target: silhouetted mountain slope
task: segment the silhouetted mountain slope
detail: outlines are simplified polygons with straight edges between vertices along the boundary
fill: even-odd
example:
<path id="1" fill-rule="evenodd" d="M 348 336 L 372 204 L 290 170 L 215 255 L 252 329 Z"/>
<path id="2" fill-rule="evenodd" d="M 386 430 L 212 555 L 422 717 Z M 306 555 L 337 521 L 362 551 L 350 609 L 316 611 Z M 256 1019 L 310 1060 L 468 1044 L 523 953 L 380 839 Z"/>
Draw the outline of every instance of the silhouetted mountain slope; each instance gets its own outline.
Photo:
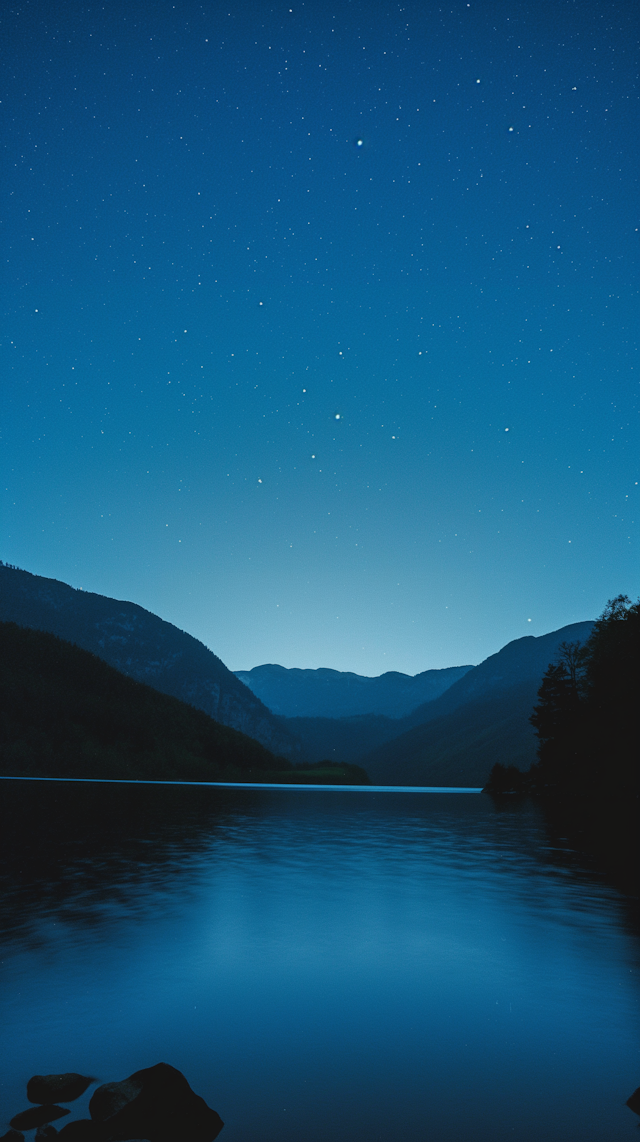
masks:
<path id="1" fill-rule="evenodd" d="M 373 678 L 325 668 L 315 669 L 286 668 L 273 664 L 266 664 L 247 671 L 235 671 L 236 675 L 274 712 L 288 718 L 339 718 L 370 714 L 400 719 L 421 704 L 436 698 L 473 667 L 467 666 L 425 671 L 415 676 L 392 671 Z"/>
<path id="2" fill-rule="evenodd" d="M 593 627 L 592 621 L 567 626 L 538 638 L 528 636 L 510 643 L 471 671 L 438 699 L 420 708 L 404 721 L 405 726 L 419 718 L 421 723 L 359 759 L 373 782 L 388 784 L 461 784 L 484 785 L 495 761 L 527 769 L 535 757 L 536 740 L 529 722 L 542 676 L 549 663 L 555 659 L 562 641 L 586 641 Z"/>
<path id="3" fill-rule="evenodd" d="M 202 710 L 217 721 L 253 737 L 275 753 L 294 758 L 299 755 L 299 746 L 288 730 L 220 660 L 198 640 L 135 604 L 75 589 L 63 583 L 0 564 L 0 621 L 11 621 L 21 626 L 48 631 L 95 654 L 123 673 Z"/>
<path id="4" fill-rule="evenodd" d="M 325 759 L 343 762 L 355 762 L 367 752 L 398 736 L 399 720 L 373 715 L 362 715 L 349 718 L 296 718 L 286 719 L 286 723 L 300 741 L 304 758 L 311 763 Z"/>
<path id="5" fill-rule="evenodd" d="M 200 711 L 120 673 L 94 655 L 49 633 L 0 622 L 0 773 L 11 776 L 50 776 L 167 780 L 268 780 L 273 772 L 283 768 L 283 762 L 253 739 L 219 724 Z"/>
<path id="6" fill-rule="evenodd" d="M 520 682 L 532 680 L 539 684 L 547 665 L 556 657 L 560 644 L 564 641 L 586 641 L 594 624 L 591 620 L 579 623 L 571 624 L 542 636 L 526 636 L 508 643 L 500 650 L 469 671 L 440 697 L 414 710 L 404 722 L 406 729 L 451 712 L 468 702 L 491 696 Z"/>
<path id="7" fill-rule="evenodd" d="M 528 720 L 535 702 L 537 682 L 528 681 L 504 689 L 500 694 L 467 703 L 452 713 L 443 715 L 413 729 L 360 758 L 373 784 L 454 785 L 483 786 L 495 762 L 500 761 L 525 769 L 535 760 L 536 740 Z"/>
<path id="8" fill-rule="evenodd" d="M 369 716 L 333 719 L 323 718 L 292 718 L 287 722 L 302 744 L 303 756 L 309 760 L 318 760 L 323 757 L 346 762 L 361 761 L 375 782 L 396 783 L 395 765 L 406 745 L 407 731 L 446 716 L 461 708 L 461 715 L 470 702 L 488 700 L 506 693 L 512 686 L 527 682 L 532 699 L 528 711 L 512 712 L 521 729 L 517 743 L 511 731 L 505 732 L 502 747 L 499 738 L 493 739 L 497 752 L 489 765 L 489 771 L 494 761 L 517 756 L 516 764 L 529 765 L 532 759 L 535 741 L 528 719 L 543 672 L 554 657 L 561 642 L 587 639 L 593 624 L 588 622 L 568 626 L 538 638 L 527 636 L 511 643 L 476 667 L 465 670 L 465 674 L 439 697 L 420 706 L 405 718 L 396 720 Z M 423 738 L 426 764 L 432 756 L 427 747 L 428 735 Z M 459 729 L 466 743 L 466 724 L 463 718 Z M 493 716 L 496 707 L 492 705 L 487 716 Z M 447 724 L 453 730 L 456 726 L 455 719 Z M 467 764 L 460 754 L 460 764 Z M 482 771 L 481 784 L 487 775 Z M 421 784 L 418 779 L 410 783 Z M 389 773 L 384 776 L 386 765 Z"/>

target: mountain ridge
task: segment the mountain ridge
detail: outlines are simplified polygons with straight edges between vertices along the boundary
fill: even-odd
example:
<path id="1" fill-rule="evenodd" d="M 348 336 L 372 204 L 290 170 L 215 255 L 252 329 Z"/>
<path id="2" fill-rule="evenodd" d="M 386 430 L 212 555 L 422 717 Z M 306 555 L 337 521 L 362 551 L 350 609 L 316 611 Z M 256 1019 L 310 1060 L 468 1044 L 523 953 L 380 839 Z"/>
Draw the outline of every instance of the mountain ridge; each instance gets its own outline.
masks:
<path id="1" fill-rule="evenodd" d="M 326 688 L 338 684 L 351 702 L 375 690 L 398 711 L 398 701 L 412 702 L 421 687 L 431 693 L 445 685 L 439 694 L 417 705 L 404 717 L 391 718 L 381 713 L 326 717 L 284 716 L 274 713 L 241 679 L 252 672 L 231 672 L 216 655 L 195 638 L 134 603 L 75 589 L 64 583 L 0 563 L 0 620 L 48 632 L 91 652 L 127 676 L 203 711 L 221 724 L 237 730 L 289 760 L 311 762 L 327 760 L 362 764 L 376 781 L 385 784 L 455 784 L 455 771 L 463 783 L 484 783 L 495 760 L 527 767 L 534 758 L 535 738 L 528 720 L 543 674 L 563 641 L 586 641 L 594 624 L 590 621 L 570 624 L 537 638 L 530 635 L 511 641 L 477 666 L 425 672 L 414 677 L 391 671 L 372 679 L 323 667 L 320 671 L 291 670 L 271 664 L 253 669 L 289 683 L 321 683 Z"/>
<path id="2" fill-rule="evenodd" d="M 424 784 L 451 784 L 455 764 L 451 743 L 458 742 L 457 763 L 461 773 L 468 773 L 462 784 L 469 782 L 470 758 L 475 758 L 473 783 L 484 784 L 495 760 L 527 768 L 535 758 L 536 740 L 528 720 L 536 700 L 537 691 L 545 671 L 563 641 L 586 641 L 594 623 L 590 621 L 568 625 L 538 637 L 528 635 L 512 641 L 461 677 L 439 697 L 414 709 L 407 717 L 395 720 L 369 714 L 351 718 L 293 718 L 287 720 L 292 732 L 300 739 L 304 753 L 311 761 L 323 758 L 361 764 L 378 784 L 420 784 L 420 764 L 425 769 Z M 493 724 L 503 726 L 502 735 L 494 733 Z M 491 741 L 491 750 L 483 745 Z"/>
<path id="3" fill-rule="evenodd" d="M 300 757 L 300 745 L 285 725 L 200 641 L 137 604 L 74 588 L 58 580 L 35 575 L 21 569 L 0 564 L 0 620 L 13 622 L 20 626 L 46 631 L 93 653 L 124 674 L 191 705 L 223 724 L 253 738 L 271 751 L 293 760 Z"/>
<path id="4" fill-rule="evenodd" d="M 361 755 L 357 761 L 369 772 L 371 780 L 387 784 L 450 784 L 456 771 L 463 783 L 485 785 L 493 764 L 498 761 L 526 769 L 535 760 L 536 738 L 529 720 L 545 670 L 556 657 L 562 642 L 585 642 L 594 626 L 593 620 L 568 625 L 538 637 L 527 636 L 511 642 L 473 669 L 436 700 L 421 707 L 404 720 L 405 731 L 377 748 Z"/>
<path id="5" fill-rule="evenodd" d="M 118 671 L 102 658 L 47 631 L 0 621 L 0 773 L 7 777 L 55 777 L 130 780 L 263 781 L 282 768 L 293 768 L 251 737 L 213 720 L 200 710 Z"/>
<path id="6" fill-rule="evenodd" d="M 511 641 L 473 668 L 432 703 L 416 708 L 409 717 L 413 726 L 451 712 L 460 706 L 502 688 L 505 678 L 509 679 L 507 686 L 528 679 L 540 680 L 550 661 L 549 655 L 554 656 L 562 641 L 586 641 L 594 624 L 590 619 L 568 625 L 540 636 L 526 635 Z"/>
<path id="7" fill-rule="evenodd" d="M 329 717 L 334 718 L 351 717 L 368 714 L 392 718 L 402 718 L 419 706 L 436 698 L 471 669 L 471 665 L 428 670 L 412 676 L 394 670 L 374 677 L 328 668 L 311 669 L 283 667 L 270 662 L 248 670 L 234 672 L 271 711 L 283 717 Z"/>

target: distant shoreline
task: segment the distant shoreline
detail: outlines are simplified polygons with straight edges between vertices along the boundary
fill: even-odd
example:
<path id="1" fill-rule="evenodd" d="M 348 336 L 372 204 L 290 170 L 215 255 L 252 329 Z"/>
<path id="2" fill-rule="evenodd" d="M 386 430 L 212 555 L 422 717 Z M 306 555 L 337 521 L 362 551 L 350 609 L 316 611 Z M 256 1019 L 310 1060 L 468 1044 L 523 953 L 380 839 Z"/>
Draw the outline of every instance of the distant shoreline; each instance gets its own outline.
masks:
<path id="1" fill-rule="evenodd" d="M 303 783 L 233 782 L 179 781 L 174 780 L 75 778 L 67 777 L 39 777 L 0 775 L 0 780 L 13 781 L 83 783 L 148 785 L 197 786 L 236 788 L 299 790 L 315 790 L 371 792 L 451 793 L 482 793 L 482 787 L 451 787 L 348 785 L 309 784 Z"/>

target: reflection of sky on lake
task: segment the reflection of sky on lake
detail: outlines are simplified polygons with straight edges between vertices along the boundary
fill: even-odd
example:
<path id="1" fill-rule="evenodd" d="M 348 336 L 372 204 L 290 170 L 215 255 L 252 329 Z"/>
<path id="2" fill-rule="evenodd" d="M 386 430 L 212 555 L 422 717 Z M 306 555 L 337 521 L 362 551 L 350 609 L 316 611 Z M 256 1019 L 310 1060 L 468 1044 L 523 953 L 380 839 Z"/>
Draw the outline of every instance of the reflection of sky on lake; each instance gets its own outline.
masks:
<path id="1" fill-rule="evenodd" d="M 631 1136 L 636 1121 L 623 1102 L 637 1084 L 637 945 L 624 924 L 623 904 L 610 888 L 550 861 L 543 825 L 531 807 L 500 813 L 481 795 L 414 795 L 288 791 L 57 789 L 45 786 L 5 797 L 4 833 L 11 845 L 14 888 L 3 916 L 5 991 L 0 1018 L 6 1067 L 2 1120 L 23 1107 L 25 1079 L 35 1072 L 81 1070 L 107 1081 L 163 1059 L 178 1067 L 221 1114 L 229 1141 L 301 1139 L 452 1139 L 597 1142 Z"/>

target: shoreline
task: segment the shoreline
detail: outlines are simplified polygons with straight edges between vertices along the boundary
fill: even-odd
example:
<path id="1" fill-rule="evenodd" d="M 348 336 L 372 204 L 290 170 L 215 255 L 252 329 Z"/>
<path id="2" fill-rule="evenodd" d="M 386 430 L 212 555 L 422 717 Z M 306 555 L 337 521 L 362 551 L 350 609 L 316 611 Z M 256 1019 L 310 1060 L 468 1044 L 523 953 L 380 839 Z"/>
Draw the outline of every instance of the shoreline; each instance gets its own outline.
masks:
<path id="1" fill-rule="evenodd" d="M 57 777 L 41 777 L 0 775 L 0 780 L 14 781 L 84 783 L 148 785 L 194 786 L 236 788 L 299 790 L 319 790 L 361 792 L 459 793 L 482 793 L 482 787 L 418 786 L 394 786 L 315 784 L 294 782 L 288 783 L 246 782 L 220 782 L 138 779 L 112 779 Z"/>

